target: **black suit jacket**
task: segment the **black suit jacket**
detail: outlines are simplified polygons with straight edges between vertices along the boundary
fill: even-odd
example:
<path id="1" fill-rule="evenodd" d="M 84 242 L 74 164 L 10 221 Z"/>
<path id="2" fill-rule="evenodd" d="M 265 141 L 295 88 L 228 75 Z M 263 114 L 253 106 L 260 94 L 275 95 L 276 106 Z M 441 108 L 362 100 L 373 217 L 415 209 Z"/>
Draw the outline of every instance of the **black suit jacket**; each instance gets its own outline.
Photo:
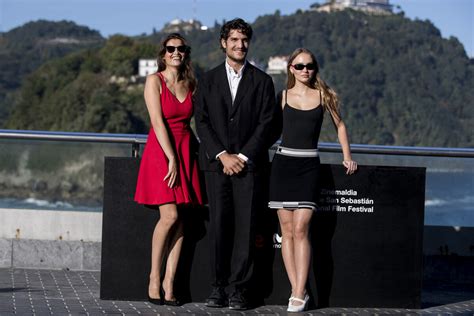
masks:
<path id="1" fill-rule="evenodd" d="M 215 159 L 216 155 L 225 150 L 231 154 L 241 153 L 249 158 L 248 170 L 252 171 L 262 167 L 268 163 L 268 149 L 276 140 L 279 135 L 278 125 L 275 121 L 278 115 L 279 108 L 276 103 L 274 87 L 271 77 L 249 63 L 246 63 L 233 105 L 225 65 L 223 63 L 205 74 L 199 82 L 195 105 L 195 116 L 198 135 L 201 141 L 199 159 L 201 169 L 205 171 L 222 171 L 222 163 Z"/>

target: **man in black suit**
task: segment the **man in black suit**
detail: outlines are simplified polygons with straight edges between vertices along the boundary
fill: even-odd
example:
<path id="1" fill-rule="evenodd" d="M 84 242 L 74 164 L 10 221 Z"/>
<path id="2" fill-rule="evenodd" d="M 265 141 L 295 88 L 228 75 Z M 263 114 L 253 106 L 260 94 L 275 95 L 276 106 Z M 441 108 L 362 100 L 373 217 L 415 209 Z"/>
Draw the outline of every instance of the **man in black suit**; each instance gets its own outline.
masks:
<path id="1" fill-rule="evenodd" d="M 254 266 L 253 258 L 255 242 L 255 222 L 256 212 L 266 210 L 262 205 L 262 172 L 268 162 L 268 149 L 276 139 L 272 127 L 278 108 L 275 98 L 274 86 L 271 77 L 248 62 L 246 58 L 252 34 L 252 27 L 241 19 L 235 19 L 224 24 L 221 29 L 220 40 L 221 46 L 226 55 L 225 62 L 206 73 L 200 81 L 196 101 L 196 126 L 201 142 L 199 158 L 201 169 L 205 172 L 205 176 L 210 212 L 209 234 L 211 253 L 211 269 L 213 269 L 213 290 L 205 305 L 212 307 L 223 307 L 228 303 L 231 309 L 243 310 L 248 308 L 248 289 Z M 228 301 L 225 288 L 230 284 L 233 289 Z"/>

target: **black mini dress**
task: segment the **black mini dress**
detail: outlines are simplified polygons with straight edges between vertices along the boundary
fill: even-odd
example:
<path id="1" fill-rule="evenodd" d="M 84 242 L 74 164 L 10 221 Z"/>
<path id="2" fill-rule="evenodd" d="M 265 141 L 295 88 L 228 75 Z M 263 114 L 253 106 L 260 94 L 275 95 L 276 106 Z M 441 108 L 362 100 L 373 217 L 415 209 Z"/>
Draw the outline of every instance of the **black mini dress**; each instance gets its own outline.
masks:
<path id="1" fill-rule="evenodd" d="M 316 210 L 319 196 L 319 173 L 320 161 L 317 150 L 319 137 L 324 116 L 324 110 L 322 104 L 309 110 L 302 110 L 291 107 L 287 102 L 286 92 L 285 94 L 285 105 L 283 109 L 283 120 L 282 141 L 272 161 L 270 181 L 269 200 L 268 207 L 274 209 L 285 209 L 292 210 L 300 208 L 304 208 Z"/>

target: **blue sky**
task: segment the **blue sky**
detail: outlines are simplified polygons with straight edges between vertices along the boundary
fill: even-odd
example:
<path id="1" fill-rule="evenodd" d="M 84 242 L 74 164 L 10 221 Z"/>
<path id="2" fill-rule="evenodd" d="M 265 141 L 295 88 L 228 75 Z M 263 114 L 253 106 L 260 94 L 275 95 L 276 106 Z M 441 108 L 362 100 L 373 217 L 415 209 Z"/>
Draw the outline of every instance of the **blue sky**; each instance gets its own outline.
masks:
<path id="1" fill-rule="evenodd" d="M 322 0 L 0 0 L 0 31 L 6 31 L 32 20 L 43 19 L 58 21 L 63 19 L 70 20 L 100 31 L 103 36 L 119 33 L 127 35 L 150 34 L 153 28 L 161 29 L 165 23 L 175 18 L 189 19 L 195 18 L 207 25 L 212 26 L 216 20 L 220 22 L 224 19 L 228 20 L 238 16 L 253 22 L 257 16 L 274 13 L 278 9 L 284 14 L 291 14 L 300 8 L 305 9 L 315 2 L 325 2 Z M 452 36 L 457 37 L 464 46 L 468 55 L 474 58 L 474 0 L 390 0 L 391 5 L 400 5 L 406 16 L 412 19 L 431 20 L 441 31 L 443 37 L 448 38 Z"/>

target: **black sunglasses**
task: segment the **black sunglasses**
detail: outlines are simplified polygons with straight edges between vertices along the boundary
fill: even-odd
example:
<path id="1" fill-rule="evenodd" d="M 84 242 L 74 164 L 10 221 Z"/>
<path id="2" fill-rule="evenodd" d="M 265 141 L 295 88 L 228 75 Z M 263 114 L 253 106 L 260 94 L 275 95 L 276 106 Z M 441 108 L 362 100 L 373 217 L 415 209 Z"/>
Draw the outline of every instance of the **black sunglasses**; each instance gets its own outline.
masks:
<path id="1" fill-rule="evenodd" d="M 316 65 L 313 63 L 309 63 L 307 64 L 296 64 L 292 65 L 293 68 L 299 71 L 304 69 L 305 67 L 308 71 L 310 70 L 314 70 L 316 69 Z"/>
<path id="2" fill-rule="evenodd" d="M 180 53 L 186 53 L 188 50 L 188 46 L 184 45 L 179 45 L 181 46 L 166 46 L 166 51 L 171 54 L 175 52 L 176 48 Z"/>

